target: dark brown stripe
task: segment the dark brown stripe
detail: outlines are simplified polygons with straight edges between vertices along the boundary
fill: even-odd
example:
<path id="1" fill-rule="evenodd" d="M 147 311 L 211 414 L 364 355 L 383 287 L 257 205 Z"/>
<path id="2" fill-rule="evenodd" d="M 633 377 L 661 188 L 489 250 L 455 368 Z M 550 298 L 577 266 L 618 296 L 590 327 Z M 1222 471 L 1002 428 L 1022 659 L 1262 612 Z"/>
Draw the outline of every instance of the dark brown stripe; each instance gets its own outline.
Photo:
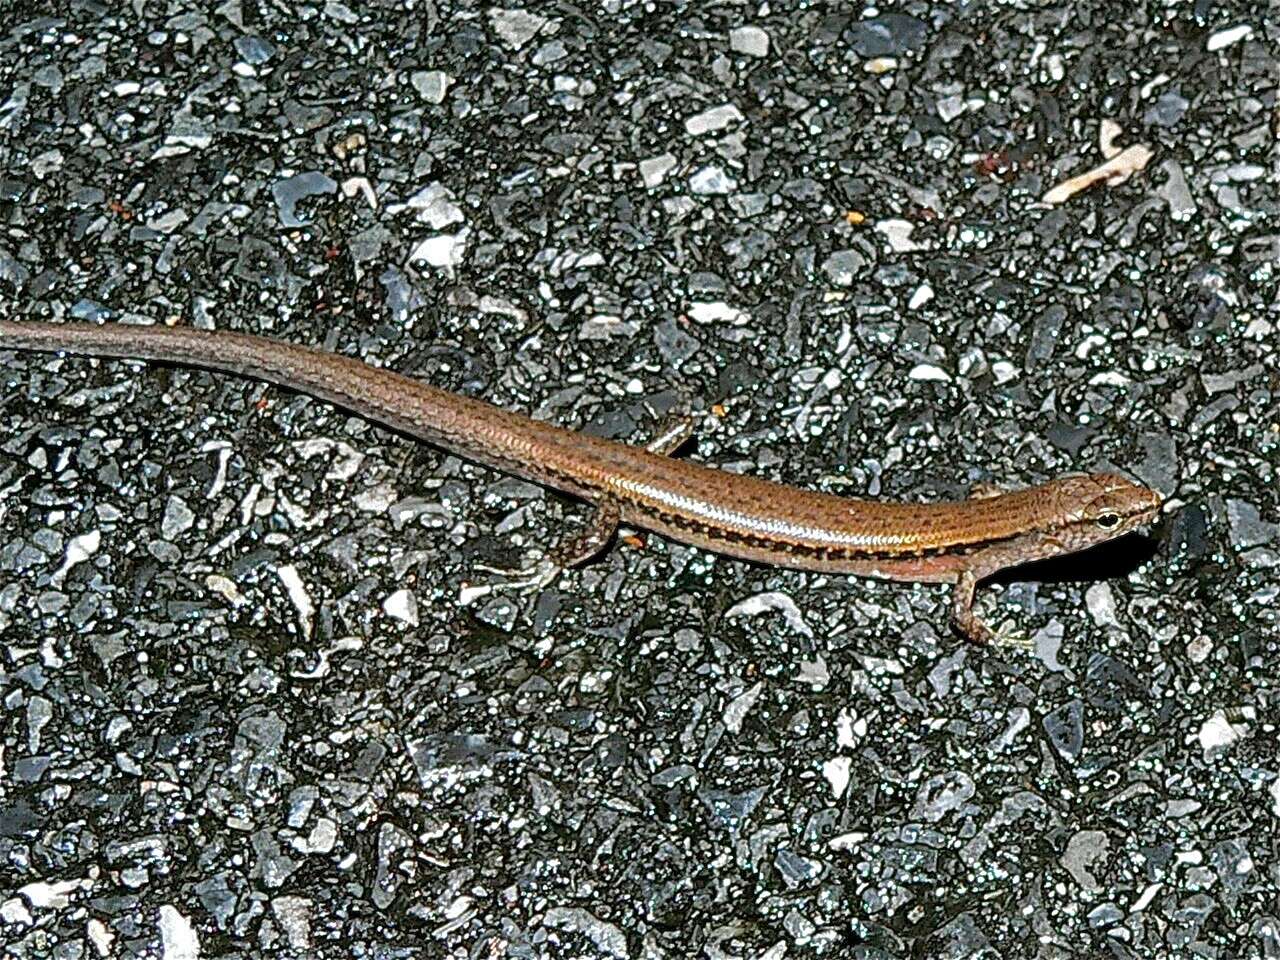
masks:
<path id="1" fill-rule="evenodd" d="M 888 561 L 939 556 L 966 556 L 1002 541 L 988 540 L 978 543 L 946 546 L 924 549 L 888 551 L 872 551 L 846 547 L 818 545 L 781 539 L 719 526 L 691 517 L 659 511 L 647 502 L 614 497 L 637 508 L 642 513 L 663 524 L 713 542 L 749 547 L 783 555 L 831 560 L 847 560 Z"/>

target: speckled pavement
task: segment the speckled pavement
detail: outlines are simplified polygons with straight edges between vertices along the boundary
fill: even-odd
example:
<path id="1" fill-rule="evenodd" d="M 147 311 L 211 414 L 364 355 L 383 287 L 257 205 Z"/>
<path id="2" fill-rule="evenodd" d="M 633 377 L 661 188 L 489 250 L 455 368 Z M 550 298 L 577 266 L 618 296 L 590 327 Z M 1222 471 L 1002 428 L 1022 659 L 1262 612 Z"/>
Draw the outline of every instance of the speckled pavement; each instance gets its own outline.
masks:
<path id="1" fill-rule="evenodd" d="M 947 589 L 770 570 L 627 532 L 604 558 L 530 595 L 491 591 L 483 566 L 516 566 L 582 522 L 580 506 L 278 388 L 173 366 L 0 353 L 0 938 L 14 958 L 743 958 L 1280 958 L 1280 627 L 1280 225 L 1276 10 L 1261 4 L 723 4 L 602 2 L 502 8 L 443 3 L 76 3 L 53 8 L 12 0 L 0 15 L 0 316 L 29 322 L 190 323 L 326 346 L 510 408 L 605 436 L 643 443 L 670 410 L 698 410 L 702 425 L 688 458 L 855 497 L 961 497 L 976 483 L 1024 484 L 1073 470 L 1120 469 L 1161 490 L 1167 509 L 1150 536 L 1004 578 L 981 597 L 985 614 L 1028 637 L 1032 649 L 970 647 L 947 629 Z"/>

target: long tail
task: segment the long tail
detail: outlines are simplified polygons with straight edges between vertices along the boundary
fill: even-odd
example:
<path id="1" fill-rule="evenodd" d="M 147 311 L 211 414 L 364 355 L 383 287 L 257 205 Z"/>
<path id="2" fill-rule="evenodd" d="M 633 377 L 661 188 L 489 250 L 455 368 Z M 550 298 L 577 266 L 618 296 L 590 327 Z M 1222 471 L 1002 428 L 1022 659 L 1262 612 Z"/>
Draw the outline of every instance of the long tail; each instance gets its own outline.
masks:
<path id="1" fill-rule="evenodd" d="M 497 408 L 489 403 L 454 394 L 403 375 L 328 351 L 231 331 L 207 331 L 186 327 L 143 326 L 131 324 L 35 323 L 0 321 L 0 349 L 67 353 L 97 357 L 144 359 L 215 370 L 274 383 L 327 401 L 409 435 L 498 468 L 576 493 L 576 484 L 537 468 L 537 458 L 531 457 L 531 443 L 560 447 L 573 444 L 575 436 L 557 427 Z"/>

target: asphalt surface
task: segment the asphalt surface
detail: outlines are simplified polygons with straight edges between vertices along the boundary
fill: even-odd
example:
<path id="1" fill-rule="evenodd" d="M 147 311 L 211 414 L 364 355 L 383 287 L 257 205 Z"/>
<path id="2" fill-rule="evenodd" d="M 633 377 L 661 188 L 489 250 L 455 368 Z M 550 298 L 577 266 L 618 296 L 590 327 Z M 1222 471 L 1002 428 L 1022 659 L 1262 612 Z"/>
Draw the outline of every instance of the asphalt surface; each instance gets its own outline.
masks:
<path id="1" fill-rule="evenodd" d="M 982 609 L 1030 639 L 1032 648 L 972 648 L 948 631 L 946 589 L 769 570 L 629 533 L 602 559 L 531 595 L 486 591 L 486 566 L 516 566 L 581 522 L 582 507 L 275 387 L 177 367 L 0 353 L 0 938 L 12 957 L 737 958 L 1280 957 L 1280 483 L 1278 12 L 1261 4 L 914 4 L 851 11 L 824 4 L 543 4 L 519 10 L 448 4 L 71 4 L 58 15 L 11 0 L 0 17 L 0 314 L 13 319 L 195 324 L 323 345 L 498 404 L 610 437 L 644 443 L 672 409 L 703 414 L 690 456 L 725 468 L 870 498 L 961 498 L 975 483 L 1025 484 L 1073 470 L 1120 469 L 1157 488 L 1169 502 L 1153 534 L 1006 579 L 982 593 Z M 1050 204 L 1044 196 L 1109 161 L 1139 168 Z"/>

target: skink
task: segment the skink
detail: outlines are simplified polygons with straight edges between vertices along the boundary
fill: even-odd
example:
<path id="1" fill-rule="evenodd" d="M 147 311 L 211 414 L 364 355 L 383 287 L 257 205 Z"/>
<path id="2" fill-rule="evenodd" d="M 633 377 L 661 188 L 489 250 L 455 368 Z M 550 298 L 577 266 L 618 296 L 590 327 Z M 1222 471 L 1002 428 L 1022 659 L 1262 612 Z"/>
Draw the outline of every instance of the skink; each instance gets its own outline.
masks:
<path id="1" fill-rule="evenodd" d="M 978 643 L 994 635 L 972 610 L 977 583 L 1005 568 L 1085 549 L 1123 535 L 1153 520 L 1162 503 L 1156 491 L 1113 473 L 1069 475 L 1036 486 L 953 502 L 917 503 L 851 499 L 719 470 L 669 456 L 686 435 L 677 432 L 643 448 L 578 433 L 507 411 L 342 355 L 237 332 L 117 324 L 0 322 L 0 350 L 23 350 L 151 360 L 211 369 L 264 380 L 329 401 L 363 417 L 491 467 L 576 496 L 596 506 L 596 515 L 587 533 L 561 552 L 566 564 L 587 560 L 605 547 L 621 522 L 717 553 L 778 566 L 914 582 L 954 584 L 951 619 L 959 632 Z"/>

